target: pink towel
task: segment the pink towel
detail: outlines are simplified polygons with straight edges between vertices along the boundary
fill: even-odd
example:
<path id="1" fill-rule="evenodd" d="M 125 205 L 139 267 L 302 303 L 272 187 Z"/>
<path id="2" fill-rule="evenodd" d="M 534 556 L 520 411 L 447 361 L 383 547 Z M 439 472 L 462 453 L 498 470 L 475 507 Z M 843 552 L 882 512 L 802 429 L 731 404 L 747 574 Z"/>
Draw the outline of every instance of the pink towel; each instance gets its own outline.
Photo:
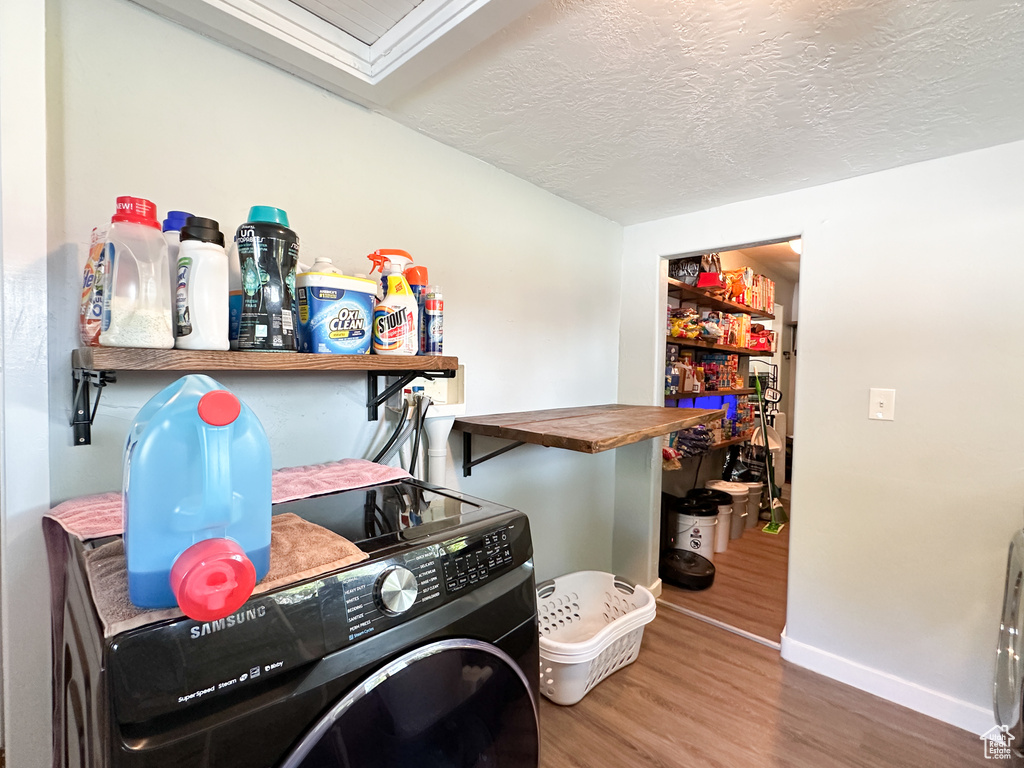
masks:
<path id="1" fill-rule="evenodd" d="M 44 515 L 56 521 L 69 533 L 82 540 L 123 534 L 122 493 L 109 492 L 69 500 L 58 505 Z"/>
<path id="2" fill-rule="evenodd" d="M 276 503 L 322 494 L 371 486 L 411 476 L 404 469 L 383 465 L 360 459 L 344 459 L 336 462 L 275 470 L 272 477 L 272 501 Z M 120 493 L 104 493 L 69 500 L 53 508 L 46 516 L 52 518 L 71 534 L 82 540 L 123 534 L 122 497 Z"/>
<path id="3" fill-rule="evenodd" d="M 361 459 L 345 459 L 324 464 L 286 468 L 274 471 L 272 482 L 273 486 L 272 495 L 274 503 L 278 503 L 337 491 L 361 488 L 410 477 L 409 473 L 403 469 L 379 464 Z"/>

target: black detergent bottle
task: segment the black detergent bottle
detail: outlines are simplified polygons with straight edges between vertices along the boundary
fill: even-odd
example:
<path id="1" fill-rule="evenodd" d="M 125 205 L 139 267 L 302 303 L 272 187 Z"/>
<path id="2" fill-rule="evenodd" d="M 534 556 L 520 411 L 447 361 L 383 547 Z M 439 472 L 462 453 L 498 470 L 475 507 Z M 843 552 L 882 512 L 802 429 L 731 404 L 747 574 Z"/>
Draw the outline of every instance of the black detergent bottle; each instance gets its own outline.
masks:
<path id="1" fill-rule="evenodd" d="M 268 206 L 252 206 L 247 222 L 238 227 L 235 238 L 241 273 L 242 303 L 238 336 L 238 349 L 246 351 L 296 351 L 293 299 L 295 288 L 295 276 L 299 250 L 299 238 L 289 227 L 287 214 L 284 210 Z"/>

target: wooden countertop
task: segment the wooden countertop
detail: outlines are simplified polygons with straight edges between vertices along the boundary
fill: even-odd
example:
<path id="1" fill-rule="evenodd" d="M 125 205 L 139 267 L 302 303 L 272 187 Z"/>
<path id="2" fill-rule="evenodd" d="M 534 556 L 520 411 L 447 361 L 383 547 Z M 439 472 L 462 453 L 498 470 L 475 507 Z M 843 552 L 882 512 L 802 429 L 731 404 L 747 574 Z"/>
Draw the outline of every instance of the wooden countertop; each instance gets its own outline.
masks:
<path id="1" fill-rule="evenodd" d="M 608 404 L 604 405 L 464 417 L 455 420 L 454 429 L 469 433 L 573 450 L 588 453 L 596 453 L 659 436 L 722 418 L 725 412 L 720 410 Z"/>

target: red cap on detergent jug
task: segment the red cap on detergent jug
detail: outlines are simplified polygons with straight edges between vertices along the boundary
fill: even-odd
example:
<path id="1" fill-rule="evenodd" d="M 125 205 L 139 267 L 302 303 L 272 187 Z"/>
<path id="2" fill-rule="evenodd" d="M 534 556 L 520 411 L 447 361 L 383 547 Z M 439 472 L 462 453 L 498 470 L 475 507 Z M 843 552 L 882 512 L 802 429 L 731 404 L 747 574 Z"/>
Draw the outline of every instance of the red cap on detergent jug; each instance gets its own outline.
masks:
<path id="1" fill-rule="evenodd" d="M 225 426 L 234 422 L 240 414 L 241 405 L 237 397 L 227 390 L 214 390 L 205 394 L 200 398 L 197 408 L 199 417 L 205 422 L 213 426 Z"/>
<path id="2" fill-rule="evenodd" d="M 170 575 L 171 587 L 180 608 L 185 615 L 197 621 L 210 621 L 226 617 L 240 608 L 251 595 L 256 582 L 255 568 L 240 545 L 230 539 L 216 538 L 202 541 L 192 545 L 178 557 L 172 567 Z"/>
<path id="3" fill-rule="evenodd" d="M 116 212 L 110 221 L 115 222 L 128 222 L 142 224 L 160 230 L 161 226 L 157 216 L 157 212 L 155 204 L 146 199 L 127 196 L 116 197 Z"/>

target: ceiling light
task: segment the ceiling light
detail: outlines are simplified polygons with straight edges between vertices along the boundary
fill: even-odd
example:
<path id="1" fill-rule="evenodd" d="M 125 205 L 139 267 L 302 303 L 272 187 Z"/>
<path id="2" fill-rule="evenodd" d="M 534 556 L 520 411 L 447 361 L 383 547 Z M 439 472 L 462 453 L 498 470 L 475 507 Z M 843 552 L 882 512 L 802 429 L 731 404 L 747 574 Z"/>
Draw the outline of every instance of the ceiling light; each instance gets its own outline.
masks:
<path id="1" fill-rule="evenodd" d="M 792 251 L 797 254 L 800 255 L 802 251 L 802 238 L 796 238 L 787 242 Z"/>

